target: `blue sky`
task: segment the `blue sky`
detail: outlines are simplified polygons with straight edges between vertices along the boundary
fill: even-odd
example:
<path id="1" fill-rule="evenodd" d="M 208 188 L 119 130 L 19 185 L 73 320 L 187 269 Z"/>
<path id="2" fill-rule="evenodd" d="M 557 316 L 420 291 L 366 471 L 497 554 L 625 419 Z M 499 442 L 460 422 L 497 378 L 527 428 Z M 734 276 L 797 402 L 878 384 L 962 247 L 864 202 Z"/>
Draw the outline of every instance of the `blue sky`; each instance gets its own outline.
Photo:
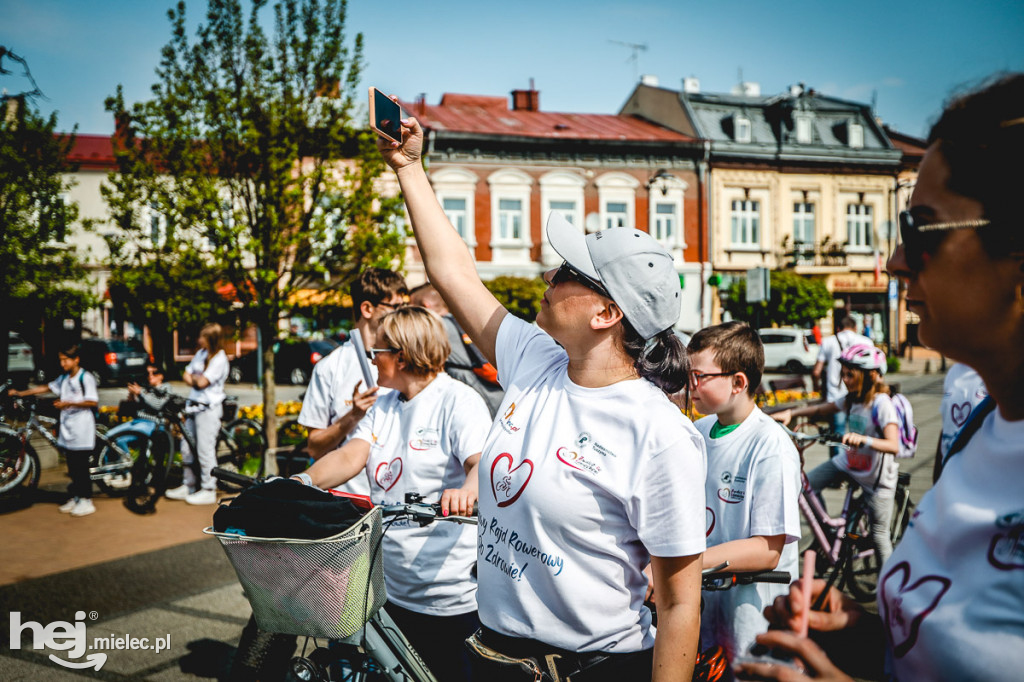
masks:
<path id="1" fill-rule="evenodd" d="M 349 0 L 348 30 L 365 34 L 367 64 L 363 85 L 374 85 L 408 100 L 423 92 L 432 104 L 445 92 L 504 95 L 535 80 L 543 110 L 615 114 L 627 98 L 641 73 L 656 75 L 664 87 L 680 89 L 682 77 L 697 76 L 704 91 L 728 92 L 739 79 L 758 82 L 764 94 L 778 93 L 797 81 L 827 94 L 863 102 L 877 101 L 877 114 L 898 130 L 921 137 L 950 92 L 1000 70 L 1024 70 L 1024 3 L 1019 0 L 936 0 L 932 2 L 805 0 L 770 2 L 750 0 L 575 0 L 498 2 L 458 0 L 410 1 Z M 171 35 L 165 13 L 173 0 L 0 0 L 0 43 L 28 60 L 34 77 L 49 99 L 37 102 L 45 110 L 57 110 L 62 130 L 78 123 L 80 133 L 110 133 L 114 126 L 102 103 L 121 82 L 130 102 L 148 97 L 160 51 Z M 25 89 L 23 78 L 0 75 L 0 86 L 15 92 Z M 200 20 L 205 0 L 187 2 L 191 19 Z M 633 65 L 630 49 L 613 41 L 646 45 Z"/>

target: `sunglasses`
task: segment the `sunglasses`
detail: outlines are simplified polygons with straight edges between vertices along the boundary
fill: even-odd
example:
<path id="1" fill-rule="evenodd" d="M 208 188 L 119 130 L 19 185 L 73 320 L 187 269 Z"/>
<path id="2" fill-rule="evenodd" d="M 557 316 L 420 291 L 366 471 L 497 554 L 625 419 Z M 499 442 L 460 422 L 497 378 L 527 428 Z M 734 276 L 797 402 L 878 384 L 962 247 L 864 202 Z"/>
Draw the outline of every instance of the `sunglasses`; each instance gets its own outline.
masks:
<path id="1" fill-rule="evenodd" d="M 924 267 L 924 255 L 934 253 L 938 248 L 947 231 L 961 229 L 976 229 L 990 225 L 990 220 L 980 219 L 948 222 L 928 223 L 921 223 L 908 211 L 902 211 L 899 215 L 900 236 L 904 247 L 905 259 L 909 269 L 914 272 L 921 272 Z"/>
<path id="2" fill-rule="evenodd" d="M 401 350 L 397 348 L 385 348 L 381 349 L 375 348 L 371 348 L 366 350 L 366 354 L 367 358 L 373 361 L 377 355 L 381 354 L 390 353 L 397 353 Z"/>
<path id="3" fill-rule="evenodd" d="M 397 303 L 397 304 L 382 301 L 377 304 L 377 306 L 384 307 L 393 311 L 406 306 L 408 304 L 404 302 Z"/>
<path id="4" fill-rule="evenodd" d="M 607 298 L 612 298 L 603 285 L 599 282 L 575 269 L 564 260 L 562 264 L 557 270 L 551 280 L 551 285 L 556 286 L 564 282 L 573 281 Z"/>

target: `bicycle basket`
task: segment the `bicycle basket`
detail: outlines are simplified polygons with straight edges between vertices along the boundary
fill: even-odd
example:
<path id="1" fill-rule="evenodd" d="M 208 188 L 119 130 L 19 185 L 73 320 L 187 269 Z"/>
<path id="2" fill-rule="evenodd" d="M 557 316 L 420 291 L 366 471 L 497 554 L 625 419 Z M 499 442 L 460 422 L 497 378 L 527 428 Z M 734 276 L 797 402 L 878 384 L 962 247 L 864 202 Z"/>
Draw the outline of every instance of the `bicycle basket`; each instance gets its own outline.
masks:
<path id="1" fill-rule="evenodd" d="M 260 629 L 270 632 L 322 638 L 345 638 L 357 632 L 387 600 L 381 556 L 373 557 L 374 550 L 381 546 L 381 509 L 374 508 L 348 529 L 332 537 L 315 540 L 258 538 L 219 532 L 207 527 L 203 532 L 217 537 L 236 571 Z"/>

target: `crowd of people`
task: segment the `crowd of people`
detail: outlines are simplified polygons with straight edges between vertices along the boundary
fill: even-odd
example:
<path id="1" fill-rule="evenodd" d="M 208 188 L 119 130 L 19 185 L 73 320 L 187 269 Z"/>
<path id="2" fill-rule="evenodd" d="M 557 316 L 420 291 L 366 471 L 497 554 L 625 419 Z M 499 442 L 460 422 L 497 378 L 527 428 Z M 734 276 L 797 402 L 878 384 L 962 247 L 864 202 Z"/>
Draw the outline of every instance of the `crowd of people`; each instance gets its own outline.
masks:
<path id="1" fill-rule="evenodd" d="M 438 203 L 422 164 L 423 130 L 415 119 L 403 120 L 401 142 L 377 141 L 384 159 L 397 176 L 430 284 L 410 293 L 399 274 L 371 267 L 352 286 L 355 326 L 372 364 L 373 387 L 366 386 L 353 343 L 344 344 L 315 367 L 299 421 L 310 429 L 311 468 L 294 477 L 308 485 L 369 495 L 375 503 L 400 502 L 409 490 L 440 501 L 443 513 L 464 514 L 479 504 L 478 532 L 450 523 L 392 528 L 383 541 L 389 612 L 442 680 L 523 680 L 523 669 L 507 661 L 530 660 L 544 680 L 689 680 L 700 650 L 719 645 L 740 679 L 848 679 L 817 643 L 814 632 L 844 630 L 885 643 L 886 668 L 893 679 L 1015 680 L 1024 666 L 1024 504 L 1016 475 L 1024 464 L 1024 237 L 1012 198 L 1024 179 L 1017 159 L 1024 150 L 1024 74 L 1003 77 L 951 102 L 933 128 L 909 207 L 900 216 L 901 241 L 887 267 L 907 285 L 907 306 L 920 317 L 920 340 L 961 364 L 948 373 L 935 485 L 923 498 L 900 544 L 893 549 L 889 533 L 900 446 L 899 419 L 885 381 L 886 357 L 846 319 L 824 344 L 814 374 L 822 379 L 824 403 L 767 416 L 753 402 L 765 363 L 760 338 L 747 323 L 730 322 L 700 330 L 685 349 L 672 329 L 680 314 L 681 290 L 671 255 L 646 232 L 622 227 L 586 235 L 553 212 L 545 226 L 548 241 L 564 262 L 542 275 L 547 285 L 535 327 L 509 314 L 481 282 L 470 254 Z M 753 585 L 705 597 L 702 613 L 701 571 L 727 563 L 730 571 L 783 570 L 796 577 L 801 463 L 793 444 L 776 424 L 802 415 L 830 418 L 847 447 L 807 474 L 816 491 L 843 477 L 864 489 L 880 571 L 877 616 L 819 580 L 811 588 L 824 610 L 806 613 L 801 587 Z M 190 417 L 201 470 L 166 495 L 194 503 L 214 501 L 209 426 L 219 421 L 226 367 L 216 325 L 208 325 L 184 378 L 201 409 Z M 79 465 L 97 389 L 71 348 L 60 356 L 65 375 L 48 387 L 60 395 L 61 439 L 74 487 L 64 511 L 83 516 L 93 508 Z M 739 658 L 756 644 L 797 661 L 797 666 Z M 685 389 L 703 418 L 692 424 L 667 397 Z M 813 636 L 795 632 L 806 617 Z"/>

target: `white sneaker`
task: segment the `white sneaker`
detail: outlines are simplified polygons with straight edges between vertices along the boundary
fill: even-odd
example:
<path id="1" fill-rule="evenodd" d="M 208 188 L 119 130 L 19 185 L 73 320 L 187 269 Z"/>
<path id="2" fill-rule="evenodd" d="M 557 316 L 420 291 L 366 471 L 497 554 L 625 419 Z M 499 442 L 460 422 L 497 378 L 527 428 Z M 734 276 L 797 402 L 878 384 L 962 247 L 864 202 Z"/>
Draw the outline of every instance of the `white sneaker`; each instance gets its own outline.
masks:
<path id="1" fill-rule="evenodd" d="M 79 517 L 89 515 L 95 512 L 96 509 L 91 499 L 87 498 L 83 498 L 78 501 L 74 508 L 70 511 L 70 515 L 74 517 Z"/>
<path id="2" fill-rule="evenodd" d="M 80 498 L 74 497 L 58 507 L 58 511 L 62 513 L 70 513 L 74 508 L 80 500 Z"/>
<path id="3" fill-rule="evenodd" d="M 194 505 L 202 505 L 217 504 L 217 492 L 213 489 L 200 489 L 188 495 L 185 499 L 186 503 Z"/>
<path id="4" fill-rule="evenodd" d="M 182 485 L 166 491 L 165 495 L 168 499 L 177 500 L 184 500 L 192 493 L 192 489 L 186 484 Z"/>

